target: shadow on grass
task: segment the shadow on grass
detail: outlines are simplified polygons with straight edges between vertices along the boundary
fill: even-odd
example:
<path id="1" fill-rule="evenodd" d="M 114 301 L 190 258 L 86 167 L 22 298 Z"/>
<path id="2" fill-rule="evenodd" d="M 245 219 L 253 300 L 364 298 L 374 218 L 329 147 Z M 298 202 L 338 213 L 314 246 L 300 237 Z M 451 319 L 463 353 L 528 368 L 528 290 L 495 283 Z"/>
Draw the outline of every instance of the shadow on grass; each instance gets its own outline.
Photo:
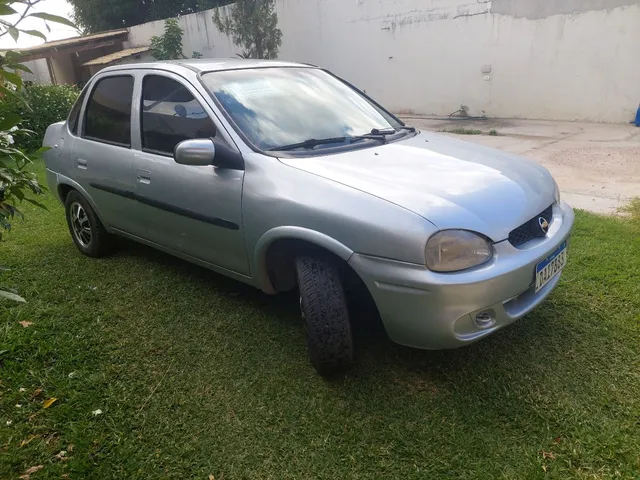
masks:
<path id="1" fill-rule="evenodd" d="M 392 344 L 361 298 L 352 305 L 356 344 L 356 365 L 346 374 L 327 380 L 319 378 L 307 361 L 296 292 L 274 296 L 140 244 L 125 241 L 111 259 L 96 260 L 84 258 L 70 243 L 52 246 L 51 255 L 66 262 L 73 296 L 105 294 L 95 304 L 103 316 L 97 341 L 94 352 L 100 355 L 99 367 L 107 371 L 101 391 L 111 419 L 129 441 L 118 443 L 116 461 L 132 463 L 125 468 L 151 467 L 159 449 L 173 465 L 185 458 L 184 472 L 218 454 L 225 465 L 255 465 L 254 452 L 277 461 L 279 473 L 293 466 L 296 457 L 302 470 L 319 471 L 316 460 L 296 455 L 311 446 L 320 448 L 330 470 L 346 451 L 360 459 L 372 454 L 371 469 L 379 469 L 378 453 L 393 444 L 394 469 L 423 463 L 444 478 L 449 471 L 471 471 L 465 465 L 485 465 L 488 478 L 496 478 L 506 464 L 511 465 L 514 478 L 531 478 L 530 472 L 539 472 L 540 449 L 564 449 L 571 461 L 591 468 L 591 457 L 614 430 L 631 435 L 633 409 L 609 385 L 629 387 L 629 367 L 621 365 L 634 357 L 632 350 L 621 350 L 621 332 L 607 324 L 608 316 L 587 302 L 580 283 L 572 281 L 575 263 L 570 263 L 566 278 L 546 303 L 518 322 L 469 347 L 446 351 L 421 351 Z M 76 288 L 88 283 L 99 286 L 96 292 Z M 576 459 L 573 448 L 584 448 L 586 453 Z M 561 435 L 563 444 L 553 444 Z"/>
<path id="2" fill-rule="evenodd" d="M 580 305 L 572 304 L 548 303 L 514 324 L 477 343 L 459 349 L 439 351 L 424 351 L 396 345 L 389 340 L 375 309 L 367 295 L 359 295 L 350 306 L 354 328 L 354 339 L 356 346 L 356 366 L 348 375 L 328 380 L 338 386 L 346 380 L 356 378 L 379 377 L 381 372 L 391 369 L 397 374 L 398 370 L 413 376 L 422 376 L 436 383 L 446 379 L 447 383 L 466 382 L 481 372 L 493 371 L 495 375 L 500 375 L 506 363 L 513 362 L 519 371 L 535 375 L 542 360 L 547 367 L 558 360 L 558 353 L 575 347 L 582 339 L 576 336 L 573 328 L 561 320 L 566 317 L 579 317 L 593 315 Z M 250 310 L 259 310 L 270 322 L 274 322 L 287 332 L 299 335 L 300 347 L 304 342 L 304 334 L 299 315 L 297 291 L 293 291 L 273 296 L 267 295 L 253 287 L 200 267 L 154 249 L 134 242 L 123 241 L 119 252 L 115 254 L 114 259 L 135 257 L 144 259 L 170 270 L 181 282 L 191 282 L 195 288 L 208 288 L 217 295 L 227 296 Z M 280 347 L 281 355 L 289 354 L 299 356 L 301 348 L 291 348 L 291 335 L 284 335 Z M 553 295 L 564 295 L 560 291 Z"/>

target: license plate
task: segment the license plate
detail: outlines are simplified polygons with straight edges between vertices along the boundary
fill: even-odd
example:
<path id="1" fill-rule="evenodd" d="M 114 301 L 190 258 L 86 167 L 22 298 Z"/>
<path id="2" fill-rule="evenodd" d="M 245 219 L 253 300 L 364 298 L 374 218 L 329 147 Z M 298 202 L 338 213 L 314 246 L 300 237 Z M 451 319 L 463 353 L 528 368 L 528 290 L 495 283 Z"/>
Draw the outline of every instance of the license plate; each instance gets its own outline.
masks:
<path id="1" fill-rule="evenodd" d="M 567 242 L 565 241 L 552 253 L 544 260 L 539 263 L 536 267 L 536 274 L 535 291 L 536 293 L 552 280 L 555 276 L 559 274 L 566 265 L 567 259 Z"/>

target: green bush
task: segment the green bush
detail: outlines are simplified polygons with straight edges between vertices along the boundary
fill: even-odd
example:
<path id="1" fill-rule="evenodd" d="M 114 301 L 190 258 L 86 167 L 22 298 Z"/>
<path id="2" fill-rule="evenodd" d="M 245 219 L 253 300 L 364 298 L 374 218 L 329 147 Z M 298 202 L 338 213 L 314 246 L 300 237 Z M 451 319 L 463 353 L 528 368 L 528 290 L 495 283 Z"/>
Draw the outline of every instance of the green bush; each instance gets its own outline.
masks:
<path id="1" fill-rule="evenodd" d="M 4 97 L 0 102 L 0 117 L 5 118 L 10 114 L 18 114 L 22 119 L 22 128 L 36 132 L 32 135 L 15 135 L 15 146 L 29 152 L 36 150 L 42 146 L 42 141 L 47 127 L 51 124 L 66 118 L 80 92 L 77 87 L 69 85 L 31 85 L 24 88 L 25 103 L 18 97 Z"/>

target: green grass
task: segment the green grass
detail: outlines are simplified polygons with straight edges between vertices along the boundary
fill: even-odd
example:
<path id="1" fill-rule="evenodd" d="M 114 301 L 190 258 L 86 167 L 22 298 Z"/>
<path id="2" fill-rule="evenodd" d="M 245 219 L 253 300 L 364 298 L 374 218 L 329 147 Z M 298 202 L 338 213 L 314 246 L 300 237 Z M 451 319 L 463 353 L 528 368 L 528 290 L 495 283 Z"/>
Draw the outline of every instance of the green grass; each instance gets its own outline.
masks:
<path id="1" fill-rule="evenodd" d="M 457 127 L 459 128 L 447 129 L 443 129 L 442 132 L 451 133 L 461 135 L 483 135 L 483 130 L 465 128 L 461 127 Z"/>
<path id="2" fill-rule="evenodd" d="M 476 129 L 472 129 L 460 127 L 456 128 L 450 129 L 445 129 L 441 130 L 441 132 L 457 134 L 458 135 L 480 135 L 487 134 L 485 135 L 496 136 L 500 134 L 496 129 L 492 129 L 487 132 L 483 132 L 482 130 Z"/>
<path id="3" fill-rule="evenodd" d="M 635 197 L 637 198 L 633 198 L 630 203 L 619 210 L 624 213 L 628 214 L 634 221 L 640 221 L 640 197 Z"/>
<path id="4" fill-rule="evenodd" d="M 567 268 L 559 287 L 545 304 L 516 324 L 473 346 L 455 351 L 425 352 L 394 346 L 376 331 L 358 334 L 357 366 L 347 375 L 329 382 L 317 376 L 307 362 L 295 295 L 270 297 L 241 284 L 138 245 L 125 242 L 114 257 L 98 260 L 83 257 L 74 247 L 64 225 L 63 209 L 48 197 L 48 212 L 25 205 L 26 222 L 18 224 L 0 245 L 0 263 L 13 269 L 0 274 L 0 285 L 15 290 L 30 301 L 27 305 L 0 303 L 0 478 L 16 479 L 30 467 L 44 465 L 31 479 L 144 479 L 322 478 L 334 479 L 361 478 L 552 479 L 638 478 L 640 471 L 640 224 L 627 219 L 604 218 L 579 211 Z M 43 409 L 43 399 L 58 398 L 50 408 Z M 24 329 L 18 321 L 34 323 Z M 55 458 L 64 449 L 65 459 Z"/>

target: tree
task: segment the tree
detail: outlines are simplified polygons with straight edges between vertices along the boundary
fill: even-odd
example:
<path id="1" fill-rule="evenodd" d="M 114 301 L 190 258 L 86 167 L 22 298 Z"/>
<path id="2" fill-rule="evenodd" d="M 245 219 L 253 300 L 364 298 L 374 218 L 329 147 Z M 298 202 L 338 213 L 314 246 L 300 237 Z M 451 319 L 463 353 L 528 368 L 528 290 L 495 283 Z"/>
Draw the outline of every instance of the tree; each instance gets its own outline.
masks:
<path id="1" fill-rule="evenodd" d="M 164 34 L 161 36 L 153 36 L 151 39 L 151 53 L 156 60 L 165 60 L 182 59 L 186 58 L 183 53 L 182 39 L 183 35 L 183 31 L 179 25 L 176 18 L 165 20 Z"/>
<path id="2" fill-rule="evenodd" d="M 75 21 L 85 32 L 90 33 L 132 26 L 156 20 L 160 20 L 196 12 L 201 10 L 229 4 L 234 0 L 102 0 L 68 0 L 73 7 Z"/>
<path id="3" fill-rule="evenodd" d="M 20 127 L 22 117 L 14 112 L 0 116 L 0 239 L 3 230 L 10 230 L 12 221 L 15 216 L 22 217 L 22 213 L 16 207 L 16 203 L 26 201 L 40 207 L 44 207 L 34 199 L 27 196 L 29 193 L 37 195 L 42 193 L 42 189 L 35 174 L 29 168 L 45 149 L 41 148 L 35 152 L 28 153 L 16 147 L 14 137 L 20 135 L 29 135 L 33 133 Z M 0 38 L 8 34 L 16 41 L 22 33 L 46 39 L 44 34 L 36 30 L 22 30 L 19 25 L 26 17 L 42 18 L 49 30 L 48 21 L 75 26 L 69 20 L 55 15 L 32 12 L 32 8 L 42 0 L 0 0 Z M 26 66 L 20 63 L 20 55 L 12 51 L 2 51 L 0 55 L 0 97 L 16 99 L 27 104 L 27 100 L 22 93 L 23 83 L 19 71 L 31 72 Z M 22 298 L 13 293 L 0 290 L 0 297 L 24 302 Z M 16 20 L 10 21 L 7 17 L 14 18 L 18 15 Z M 22 10 L 17 12 L 14 6 Z"/>
<path id="4" fill-rule="evenodd" d="M 278 19 L 273 0 L 237 0 L 230 8 L 229 16 L 222 18 L 219 10 L 215 10 L 213 20 L 218 29 L 223 33 L 232 37 L 235 44 L 244 49 L 241 56 L 250 58 L 271 59 L 277 58 L 279 48 L 282 43 L 282 31 L 277 27 Z"/>
<path id="5" fill-rule="evenodd" d="M 179 25 L 178 20 L 174 18 L 165 20 L 164 34 L 161 36 L 153 36 L 151 39 L 151 52 L 154 58 L 158 60 L 170 60 L 183 59 L 187 58 L 183 53 L 183 44 L 182 46 L 183 30 Z M 204 56 L 199 52 L 194 51 L 191 58 L 201 58 Z"/>

